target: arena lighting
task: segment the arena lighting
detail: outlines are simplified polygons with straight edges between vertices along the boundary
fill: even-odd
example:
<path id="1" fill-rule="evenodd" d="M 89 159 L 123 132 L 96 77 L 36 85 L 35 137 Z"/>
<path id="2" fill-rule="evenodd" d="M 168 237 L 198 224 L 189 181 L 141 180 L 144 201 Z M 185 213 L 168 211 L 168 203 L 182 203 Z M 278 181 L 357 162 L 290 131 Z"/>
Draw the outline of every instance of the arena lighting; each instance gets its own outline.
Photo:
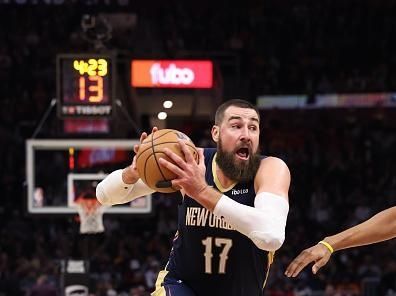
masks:
<path id="1" fill-rule="evenodd" d="M 164 120 L 167 118 L 167 113 L 162 111 L 163 112 L 159 112 L 157 116 L 159 118 L 157 119 Z"/>
<path id="2" fill-rule="evenodd" d="M 163 102 L 163 106 L 165 109 L 169 109 L 172 108 L 173 104 L 174 103 L 170 100 L 167 100 Z"/>

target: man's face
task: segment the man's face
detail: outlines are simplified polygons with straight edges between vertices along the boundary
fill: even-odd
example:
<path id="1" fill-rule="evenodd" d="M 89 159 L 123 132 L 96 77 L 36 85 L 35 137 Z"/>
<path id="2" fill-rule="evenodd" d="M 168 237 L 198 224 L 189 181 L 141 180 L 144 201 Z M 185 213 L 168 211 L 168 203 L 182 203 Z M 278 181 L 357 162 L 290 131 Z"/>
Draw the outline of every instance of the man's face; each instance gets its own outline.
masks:
<path id="1" fill-rule="evenodd" d="M 217 142 L 218 149 L 216 161 L 226 176 L 235 181 L 246 181 L 254 179 L 256 173 L 260 163 L 260 157 L 258 153 L 259 137 L 259 118 L 255 110 L 246 108 L 242 108 L 230 106 L 225 111 L 223 120 L 219 126 L 214 126 L 212 130 L 213 139 Z"/>

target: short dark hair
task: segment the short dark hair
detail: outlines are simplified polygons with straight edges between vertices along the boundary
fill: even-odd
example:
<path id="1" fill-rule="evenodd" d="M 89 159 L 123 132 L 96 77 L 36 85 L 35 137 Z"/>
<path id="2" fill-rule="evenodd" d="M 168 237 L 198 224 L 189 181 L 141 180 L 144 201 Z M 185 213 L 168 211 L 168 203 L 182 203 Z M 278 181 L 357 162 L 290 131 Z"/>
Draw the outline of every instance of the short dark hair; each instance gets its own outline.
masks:
<path id="1" fill-rule="evenodd" d="M 231 106 L 235 106 L 235 107 L 251 109 L 255 110 L 260 120 L 260 116 L 258 108 L 256 106 L 249 102 L 241 99 L 232 99 L 225 102 L 218 107 L 215 116 L 215 123 L 216 125 L 220 125 L 220 124 L 224 118 L 224 113 L 227 108 Z"/>

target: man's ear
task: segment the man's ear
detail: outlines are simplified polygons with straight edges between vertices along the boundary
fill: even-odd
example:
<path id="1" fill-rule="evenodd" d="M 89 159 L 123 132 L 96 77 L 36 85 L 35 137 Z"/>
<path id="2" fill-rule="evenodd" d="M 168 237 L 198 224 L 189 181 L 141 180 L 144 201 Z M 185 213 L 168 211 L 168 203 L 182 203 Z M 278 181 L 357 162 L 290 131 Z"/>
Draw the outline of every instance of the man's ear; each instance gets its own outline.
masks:
<path id="1" fill-rule="evenodd" d="M 212 128 L 211 132 L 213 141 L 217 143 L 219 139 L 219 126 L 215 125 Z"/>

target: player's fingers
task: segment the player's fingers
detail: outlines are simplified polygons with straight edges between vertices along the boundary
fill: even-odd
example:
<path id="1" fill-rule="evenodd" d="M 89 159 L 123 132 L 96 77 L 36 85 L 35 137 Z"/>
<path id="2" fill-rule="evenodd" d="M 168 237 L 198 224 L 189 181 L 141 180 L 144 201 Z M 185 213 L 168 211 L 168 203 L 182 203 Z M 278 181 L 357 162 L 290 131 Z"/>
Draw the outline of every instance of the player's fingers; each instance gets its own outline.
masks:
<path id="1" fill-rule="evenodd" d="M 147 139 L 147 135 L 148 136 L 146 132 L 143 132 L 140 137 L 140 143 L 142 143 L 143 142 L 146 137 Z"/>
<path id="2" fill-rule="evenodd" d="M 197 148 L 199 159 L 199 163 L 198 163 L 200 167 L 205 167 L 205 163 L 204 150 L 203 148 Z"/>
<path id="3" fill-rule="evenodd" d="M 320 268 L 324 266 L 328 261 L 330 257 L 323 257 L 312 266 L 312 270 L 313 274 L 316 274 Z"/>
<path id="4" fill-rule="evenodd" d="M 182 169 L 186 169 L 186 162 L 178 155 L 173 152 L 169 149 L 168 148 L 164 148 L 163 151 L 170 159 L 174 161 L 177 166 Z"/>
<path id="5" fill-rule="evenodd" d="M 163 158 L 159 158 L 159 160 L 158 161 L 161 166 L 166 168 L 171 171 L 178 176 L 182 176 L 183 174 L 183 170 L 181 169 L 176 165 Z"/>
<path id="6" fill-rule="evenodd" d="M 309 261 L 300 261 L 302 262 L 297 262 L 293 269 L 290 273 L 289 277 L 297 277 L 302 270 L 311 262 Z"/>
<path id="7" fill-rule="evenodd" d="M 304 268 L 311 262 L 313 261 L 303 251 L 303 252 L 294 259 L 289 265 L 286 270 L 285 275 L 289 277 L 296 277 L 301 271 Z"/>
<path id="8" fill-rule="evenodd" d="M 137 154 L 139 149 L 140 145 L 136 144 L 136 146 L 135 144 L 133 149 L 135 153 L 136 154 Z"/>
<path id="9" fill-rule="evenodd" d="M 191 163 L 195 162 L 194 158 L 193 158 L 192 154 L 188 148 L 184 141 L 180 140 L 178 142 L 185 157 L 187 163 Z"/>
<path id="10" fill-rule="evenodd" d="M 293 260 L 288 266 L 285 272 L 285 274 L 287 277 L 291 277 L 295 275 L 295 272 L 299 264 L 298 258 L 297 258 Z"/>
<path id="11" fill-rule="evenodd" d="M 135 169 L 136 167 L 136 154 L 133 158 L 132 163 L 132 168 Z"/>
<path id="12" fill-rule="evenodd" d="M 154 126 L 152 129 L 152 133 L 153 133 L 157 131 L 158 131 L 158 127 Z"/>

